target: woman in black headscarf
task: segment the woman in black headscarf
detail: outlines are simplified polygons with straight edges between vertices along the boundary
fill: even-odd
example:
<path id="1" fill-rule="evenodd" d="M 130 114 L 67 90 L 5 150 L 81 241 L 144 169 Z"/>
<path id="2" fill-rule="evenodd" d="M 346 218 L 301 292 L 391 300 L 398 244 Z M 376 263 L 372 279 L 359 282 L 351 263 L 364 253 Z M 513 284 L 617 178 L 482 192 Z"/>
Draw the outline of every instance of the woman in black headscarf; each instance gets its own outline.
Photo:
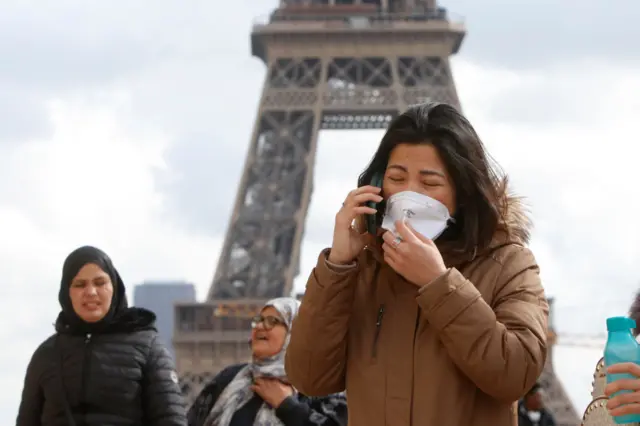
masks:
<path id="1" fill-rule="evenodd" d="M 86 246 L 73 251 L 65 260 L 58 300 L 62 308 L 55 324 L 56 333 L 41 344 L 33 355 L 27 370 L 16 426 L 94 426 L 110 424 L 138 426 L 187 426 L 185 405 L 180 391 L 173 361 L 165 347 L 160 343 L 155 326 L 155 315 L 148 310 L 128 307 L 124 284 L 108 256 L 97 248 Z"/>

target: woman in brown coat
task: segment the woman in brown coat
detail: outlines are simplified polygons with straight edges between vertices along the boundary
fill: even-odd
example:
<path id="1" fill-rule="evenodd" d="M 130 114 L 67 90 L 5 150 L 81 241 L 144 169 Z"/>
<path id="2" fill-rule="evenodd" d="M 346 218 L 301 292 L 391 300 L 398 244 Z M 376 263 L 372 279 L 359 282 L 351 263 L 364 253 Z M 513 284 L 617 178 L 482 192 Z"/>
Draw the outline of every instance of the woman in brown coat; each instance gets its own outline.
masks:
<path id="1" fill-rule="evenodd" d="M 536 383 L 545 363 L 548 307 L 533 254 L 527 248 L 529 223 L 517 199 L 506 194 L 506 179 L 500 176 L 470 123 L 453 107 L 442 104 L 425 104 L 411 108 L 392 122 L 369 166 L 360 177 L 358 189 L 351 191 L 336 216 L 332 247 L 322 252 L 308 282 L 299 314 L 293 325 L 290 345 L 286 357 L 286 370 L 293 385 L 307 395 L 325 395 L 347 390 L 350 426 L 517 426 L 516 401 Z"/>

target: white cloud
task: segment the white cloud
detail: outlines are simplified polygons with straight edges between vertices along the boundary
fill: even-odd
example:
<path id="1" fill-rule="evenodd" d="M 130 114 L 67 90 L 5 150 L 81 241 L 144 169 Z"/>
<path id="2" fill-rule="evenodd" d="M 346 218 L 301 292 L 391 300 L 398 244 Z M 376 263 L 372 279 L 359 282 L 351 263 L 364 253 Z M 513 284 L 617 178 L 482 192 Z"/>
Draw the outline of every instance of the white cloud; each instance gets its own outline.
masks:
<path id="1" fill-rule="evenodd" d="M 62 262 L 69 251 L 80 245 L 91 244 L 102 248 L 110 254 L 131 289 L 133 284 L 149 278 L 184 278 L 199 284 L 199 293 L 203 295 L 211 275 L 213 259 L 220 246 L 220 240 L 184 233 L 162 218 L 162 195 L 156 191 L 153 176 L 154 169 L 163 166 L 162 155 L 168 141 L 154 130 L 136 127 L 128 114 L 129 97 L 119 93 L 54 100 L 49 108 L 54 129 L 52 139 L 25 143 L 12 151 L 10 167 L 0 170 L 1 181 L 10 183 L 0 196 L 0 268 L 3 272 L 3 296 L 0 300 L 0 308 L 13 325 L 0 328 L 0 342 L 10 348 L 0 354 L 0 374 L 5 385 L 0 393 L 0 422 L 8 425 L 14 418 L 25 368 L 31 354 L 41 340 L 52 332 L 52 323 L 58 311 L 57 300 L 58 284 Z"/>

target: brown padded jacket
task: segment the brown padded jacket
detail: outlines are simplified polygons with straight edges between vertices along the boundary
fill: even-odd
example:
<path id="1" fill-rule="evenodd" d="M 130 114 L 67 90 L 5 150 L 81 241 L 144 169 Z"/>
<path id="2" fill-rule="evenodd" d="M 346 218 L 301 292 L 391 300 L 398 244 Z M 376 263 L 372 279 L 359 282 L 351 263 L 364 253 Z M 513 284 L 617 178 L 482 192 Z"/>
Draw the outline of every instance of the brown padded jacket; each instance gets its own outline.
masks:
<path id="1" fill-rule="evenodd" d="M 293 324 L 291 339 L 286 355 L 286 370 L 291 383 L 305 395 L 320 396 L 347 390 L 350 426 L 517 426 L 517 401 L 538 379 L 546 360 L 548 306 L 540 280 L 538 266 L 531 252 L 523 246 L 528 242 L 528 222 L 517 199 L 508 199 L 507 221 L 494 238 L 490 248 L 465 262 L 443 254 L 449 271 L 421 289 L 408 282 L 382 261 L 377 248 L 366 248 L 353 266 L 336 267 L 327 262 L 328 249 L 322 252 L 308 282 L 299 314 Z"/>

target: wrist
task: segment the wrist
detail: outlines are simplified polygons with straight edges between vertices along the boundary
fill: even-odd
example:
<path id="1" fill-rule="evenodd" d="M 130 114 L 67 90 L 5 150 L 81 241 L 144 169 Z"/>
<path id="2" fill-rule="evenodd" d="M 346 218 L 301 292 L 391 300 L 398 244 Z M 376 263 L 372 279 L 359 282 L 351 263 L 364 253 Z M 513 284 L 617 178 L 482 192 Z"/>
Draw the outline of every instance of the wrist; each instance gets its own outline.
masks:
<path id="1" fill-rule="evenodd" d="M 443 268 L 426 282 L 420 283 L 418 285 L 419 288 L 421 288 L 429 285 L 438 279 L 446 274 L 450 269 L 450 268 L 443 267 Z"/>
<path id="2" fill-rule="evenodd" d="M 305 404 L 300 404 L 295 396 L 289 396 L 283 400 L 281 404 L 275 409 L 275 414 L 285 425 L 290 424 L 297 424 L 299 418 L 308 418 L 310 414 L 309 407 Z"/>
<path id="3" fill-rule="evenodd" d="M 353 263 L 355 259 L 347 259 L 343 256 L 335 255 L 333 251 L 330 251 L 326 259 L 329 263 L 334 265 L 337 266 L 347 266 Z"/>
<path id="4" fill-rule="evenodd" d="M 293 395 L 293 391 L 291 390 L 287 392 L 284 392 L 275 402 L 274 400 L 275 403 L 273 407 L 275 409 L 279 408 L 285 401 Z"/>
<path id="5" fill-rule="evenodd" d="M 287 398 L 289 396 L 283 396 L 274 401 L 274 403 L 272 406 L 273 409 L 278 409 L 284 402 Z"/>

